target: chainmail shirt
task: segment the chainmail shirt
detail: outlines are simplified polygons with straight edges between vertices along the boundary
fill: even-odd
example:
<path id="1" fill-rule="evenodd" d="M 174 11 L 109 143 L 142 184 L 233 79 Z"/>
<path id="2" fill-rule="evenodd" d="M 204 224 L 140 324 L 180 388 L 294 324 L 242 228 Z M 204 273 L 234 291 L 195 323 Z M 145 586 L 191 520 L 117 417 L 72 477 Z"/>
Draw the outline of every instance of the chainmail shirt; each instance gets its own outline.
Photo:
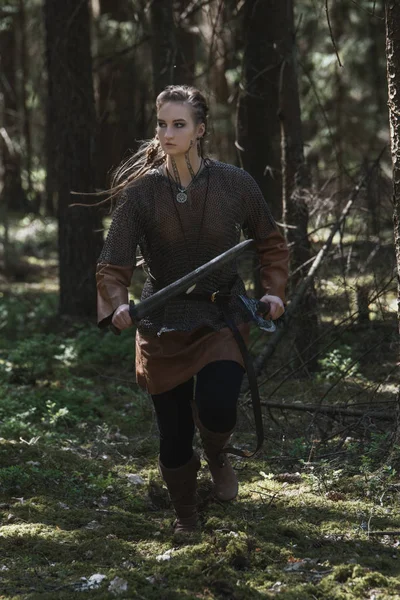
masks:
<path id="1" fill-rule="evenodd" d="M 217 161 L 207 159 L 203 167 L 189 188 L 187 202 L 180 204 L 176 201 L 177 187 L 174 181 L 165 175 L 161 169 L 153 169 L 132 184 L 121 193 L 105 243 L 98 262 L 123 267 L 132 267 L 136 265 L 138 247 L 145 262 L 148 276 L 142 291 L 142 300 L 239 243 L 242 231 L 257 242 L 264 240 L 276 227 L 268 206 L 255 180 L 243 169 Z M 141 320 L 137 327 L 141 334 L 154 335 L 169 331 L 190 331 L 206 326 L 218 331 L 226 326 L 218 305 L 204 300 L 190 300 L 181 297 L 171 300 L 164 306 Z M 230 289 L 232 294 L 245 294 L 245 287 L 237 272 L 237 264 L 235 260 L 198 282 L 195 290 L 196 294 L 211 293 Z M 250 318 L 237 298 L 231 300 L 232 313 L 237 324 L 247 322 Z"/>

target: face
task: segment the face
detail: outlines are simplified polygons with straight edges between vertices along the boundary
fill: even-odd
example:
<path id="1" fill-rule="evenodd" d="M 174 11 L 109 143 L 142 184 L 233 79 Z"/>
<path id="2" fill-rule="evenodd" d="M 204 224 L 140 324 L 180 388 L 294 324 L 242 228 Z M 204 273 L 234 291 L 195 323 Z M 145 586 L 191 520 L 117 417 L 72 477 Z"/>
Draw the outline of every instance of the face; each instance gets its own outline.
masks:
<path id="1" fill-rule="evenodd" d="M 167 102 L 162 105 L 159 110 L 157 116 L 157 124 L 156 133 L 165 154 L 171 155 L 184 154 L 189 148 L 192 140 L 194 149 L 196 146 L 197 138 L 204 134 L 204 124 L 197 125 L 194 120 L 191 107 L 186 102 Z"/>

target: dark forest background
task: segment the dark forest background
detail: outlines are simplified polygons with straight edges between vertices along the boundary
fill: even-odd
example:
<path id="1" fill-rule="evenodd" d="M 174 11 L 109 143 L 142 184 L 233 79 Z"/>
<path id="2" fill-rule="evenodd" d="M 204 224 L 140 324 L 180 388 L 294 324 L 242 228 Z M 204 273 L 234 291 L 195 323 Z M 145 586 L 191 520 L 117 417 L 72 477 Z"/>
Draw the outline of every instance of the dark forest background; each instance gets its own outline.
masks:
<path id="1" fill-rule="evenodd" d="M 398 238 L 396 176 L 392 182 L 392 164 L 398 165 L 397 115 L 398 55 L 390 50 L 391 38 L 398 39 L 398 25 L 384 0 L 358 3 L 354 0 L 298 2 L 246 0 L 180 1 L 176 0 L 130 1 L 124 0 L 2 1 L 0 16 L 1 98 L 1 153 L 0 274 L 5 294 L 29 284 L 46 287 L 43 277 L 58 291 L 58 315 L 93 323 L 96 313 L 94 269 L 111 216 L 104 206 L 91 206 L 101 198 L 78 194 L 106 190 L 113 170 L 155 132 L 155 97 L 168 83 L 194 84 L 206 93 L 211 110 L 207 154 L 245 168 L 256 178 L 291 249 L 291 269 L 285 322 L 268 341 L 258 337 L 254 342 L 256 368 L 259 375 L 283 338 L 289 336 L 285 348 L 291 371 L 304 378 L 320 370 L 326 347 L 332 347 L 331 332 L 347 351 L 340 332 L 354 327 L 369 331 L 395 328 L 396 308 L 396 257 L 394 240 Z M 258 296 L 257 260 L 248 255 L 240 267 L 250 292 Z M 144 275 L 135 273 L 131 294 L 137 299 Z M 394 99 L 388 110 L 388 89 Z M 74 202 L 85 202 L 88 206 L 70 206 Z M 389 120 L 393 131 L 391 147 Z"/>
<path id="2" fill-rule="evenodd" d="M 22 280 L 29 275 L 29 258 L 18 250 L 19 217 L 25 217 L 25 226 L 45 232 L 58 222 L 56 259 L 59 265 L 59 314 L 93 318 L 95 314 L 94 266 L 103 242 L 106 210 L 70 206 L 73 201 L 96 202 L 99 198 L 71 195 L 71 191 L 90 192 L 108 189 L 112 170 L 155 133 L 155 96 L 169 83 L 194 84 L 206 93 L 211 110 L 208 154 L 243 167 L 256 178 L 291 247 L 290 309 L 287 319 L 296 314 L 295 351 L 312 372 L 317 369 L 316 346 L 323 319 L 333 320 L 335 311 L 360 323 L 387 317 L 396 310 L 390 134 L 389 127 L 385 5 L 383 0 L 358 3 L 354 0 L 298 2 L 246 0 L 181 1 L 69 0 L 64 2 L 16 1 L 1 3 L 0 24 L 2 189 L 1 193 L 2 273 L 6 281 Z M 259 295 L 256 260 L 248 260 L 243 270 L 249 286 Z M 320 258 L 325 268 L 316 268 L 315 257 L 328 240 Z"/>
<path id="3" fill-rule="evenodd" d="M 400 0 L 0 0 L 0 494 L 0 523 L 6 551 L 0 579 L 10 599 L 23 592 L 28 598 L 74 598 L 78 578 L 103 570 L 111 580 L 118 572 L 138 594 L 129 597 L 179 600 L 269 598 L 278 590 L 284 599 L 373 597 L 377 589 L 399 598 L 398 569 L 391 559 L 398 550 L 400 442 L 399 350 L 400 175 Z M 169 572 L 153 558 L 169 546 L 168 501 L 156 478 L 155 461 L 157 437 L 149 401 L 136 386 L 132 368 L 134 349 L 132 328 L 118 337 L 96 328 L 95 267 L 110 220 L 109 208 L 91 206 L 101 198 L 81 194 L 108 189 L 112 170 L 155 132 L 155 95 L 172 82 L 194 85 L 204 92 L 211 108 L 207 155 L 243 167 L 256 178 L 292 251 L 286 317 L 270 337 L 253 330 L 250 346 L 259 380 L 267 440 L 257 460 L 239 466 L 244 500 L 230 511 L 206 503 L 204 545 L 167 563 Z M 252 414 L 245 382 L 240 405 L 239 439 L 250 450 L 254 445 Z M 248 252 L 239 265 L 250 294 L 258 296 L 257 260 Z M 137 301 L 145 275 L 136 269 L 129 293 Z M 58 588 L 51 572 L 53 558 L 62 584 Z M 303 571 L 320 563 L 322 576 Z M 301 575 L 290 574 L 303 559 Z M 238 571 L 249 587 L 239 587 Z M 379 542 L 380 530 L 393 531 Z M 238 531 L 238 540 L 225 537 Z"/>

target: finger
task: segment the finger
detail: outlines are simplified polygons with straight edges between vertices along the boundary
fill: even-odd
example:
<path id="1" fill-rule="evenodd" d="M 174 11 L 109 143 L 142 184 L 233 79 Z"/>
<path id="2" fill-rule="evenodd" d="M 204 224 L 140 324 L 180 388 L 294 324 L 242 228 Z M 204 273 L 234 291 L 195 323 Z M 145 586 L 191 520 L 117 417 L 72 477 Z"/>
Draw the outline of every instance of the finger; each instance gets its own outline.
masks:
<path id="1" fill-rule="evenodd" d="M 115 316 L 112 320 L 113 325 L 114 325 L 120 329 L 126 328 L 129 325 L 130 319 L 128 318 L 123 314 L 120 314 Z"/>
<path id="2" fill-rule="evenodd" d="M 271 309 L 271 318 L 274 320 L 278 319 L 284 312 L 284 308 L 279 304 L 278 303 L 274 303 Z"/>
<path id="3" fill-rule="evenodd" d="M 277 310 L 277 304 L 274 302 L 270 302 L 270 309 L 269 314 L 270 318 L 274 319 L 276 318 Z"/>
<path id="4" fill-rule="evenodd" d="M 119 329 L 125 329 L 131 326 L 132 326 L 132 322 L 125 319 L 120 319 L 122 320 L 119 320 L 115 323 L 116 325 Z"/>

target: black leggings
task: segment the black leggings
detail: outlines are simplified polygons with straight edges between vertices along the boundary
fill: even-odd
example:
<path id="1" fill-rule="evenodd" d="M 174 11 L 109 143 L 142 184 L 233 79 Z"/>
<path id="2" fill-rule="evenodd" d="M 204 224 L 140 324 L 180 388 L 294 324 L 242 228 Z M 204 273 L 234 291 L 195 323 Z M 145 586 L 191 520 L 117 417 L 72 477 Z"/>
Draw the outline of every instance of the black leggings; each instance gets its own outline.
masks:
<path id="1" fill-rule="evenodd" d="M 232 430 L 236 425 L 237 404 L 244 372 L 243 367 L 237 362 L 226 360 L 223 360 L 207 364 L 197 375 L 194 398 L 200 419 L 205 428 L 211 431 L 223 433 Z M 169 391 L 160 394 L 152 395 L 160 434 L 160 461 L 166 468 L 175 468 L 183 465 L 189 461 L 192 456 L 193 450 L 192 446 L 195 429 L 192 413 L 191 403 L 193 399 L 194 387 L 194 377 Z"/>

